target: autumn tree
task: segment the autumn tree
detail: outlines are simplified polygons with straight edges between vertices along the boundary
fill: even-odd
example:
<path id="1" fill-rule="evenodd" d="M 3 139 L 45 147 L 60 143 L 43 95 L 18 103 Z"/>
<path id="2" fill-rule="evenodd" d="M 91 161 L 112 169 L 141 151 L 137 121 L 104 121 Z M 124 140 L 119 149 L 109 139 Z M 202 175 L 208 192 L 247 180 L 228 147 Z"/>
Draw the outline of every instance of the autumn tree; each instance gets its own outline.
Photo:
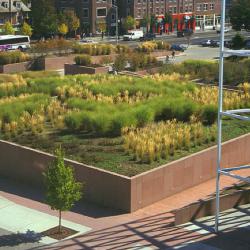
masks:
<path id="1" fill-rule="evenodd" d="M 15 34 L 15 31 L 12 25 L 8 20 L 4 25 L 3 28 L 3 33 L 6 35 L 11 35 Z"/>
<path id="2" fill-rule="evenodd" d="M 25 22 L 24 22 L 21 28 L 21 33 L 24 35 L 31 36 L 32 34 L 32 29 L 30 25 Z"/>
<path id="3" fill-rule="evenodd" d="M 132 16 L 128 16 L 124 21 L 124 25 L 123 23 L 125 29 L 127 30 L 134 29 L 135 25 L 136 25 L 136 21 Z"/>
<path id="4" fill-rule="evenodd" d="M 64 23 L 63 23 L 58 26 L 58 30 L 59 34 L 62 34 L 60 35 L 64 36 L 68 33 L 69 29 L 67 25 Z"/>

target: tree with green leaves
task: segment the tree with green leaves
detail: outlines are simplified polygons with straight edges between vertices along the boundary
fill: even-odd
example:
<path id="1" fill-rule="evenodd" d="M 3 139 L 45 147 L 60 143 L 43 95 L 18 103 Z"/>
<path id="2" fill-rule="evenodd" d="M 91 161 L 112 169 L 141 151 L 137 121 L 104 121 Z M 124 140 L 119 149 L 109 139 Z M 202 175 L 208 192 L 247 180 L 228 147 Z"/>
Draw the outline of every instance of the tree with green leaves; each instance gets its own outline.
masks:
<path id="1" fill-rule="evenodd" d="M 68 33 L 69 29 L 67 25 L 68 24 L 63 23 L 59 25 L 58 26 L 58 30 L 59 34 L 62 34 L 60 35 L 64 36 Z"/>
<path id="2" fill-rule="evenodd" d="M 30 25 L 28 23 L 24 22 L 21 28 L 21 33 L 24 35 L 31 36 L 32 34 L 32 29 Z"/>
<path id="3" fill-rule="evenodd" d="M 74 175 L 73 168 L 65 165 L 64 158 L 64 151 L 60 148 L 55 151 L 56 159 L 49 165 L 44 173 L 45 182 L 46 186 L 46 201 L 50 206 L 52 210 L 59 210 L 59 233 L 61 233 L 61 217 L 62 211 L 69 211 L 73 206 L 75 202 L 80 200 L 82 196 L 82 184 L 76 181 Z"/>
<path id="4" fill-rule="evenodd" d="M 148 16 L 144 16 L 142 20 L 140 21 L 140 25 L 141 27 L 145 27 L 147 31 L 148 32 L 150 28 L 150 18 Z"/>
<path id="5" fill-rule="evenodd" d="M 124 22 L 123 24 L 126 31 L 132 29 L 134 29 L 136 24 L 136 21 L 132 16 L 128 16 L 124 21 Z"/>
<path id="6" fill-rule="evenodd" d="M 230 20 L 230 21 L 232 24 L 233 29 L 240 31 L 243 27 L 247 30 L 250 30 L 250 1 L 248 0 L 234 0 L 236 1 L 232 1 L 232 5 L 229 12 Z"/>
<path id="7" fill-rule="evenodd" d="M 57 16 L 55 6 L 55 0 L 32 0 L 32 10 L 31 14 L 32 18 L 32 26 L 34 33 L 36 36 L 45 37 L 49 37 L 57 32 Z"/>
<path id="8" fill-rule="evenodd" d="M 4 25 L 3 28 L 3 34 L 7 35 L 11 35 L 15 34 L 15 31 L 12 25 L 8 20 Z"/>
<path id="9" fill-rule="evenodd" d="M 241 34 L 237 33 L 232 39 L 232 48 L 235 49 L 242 49 L 245 45 L 245 39 Z"/>

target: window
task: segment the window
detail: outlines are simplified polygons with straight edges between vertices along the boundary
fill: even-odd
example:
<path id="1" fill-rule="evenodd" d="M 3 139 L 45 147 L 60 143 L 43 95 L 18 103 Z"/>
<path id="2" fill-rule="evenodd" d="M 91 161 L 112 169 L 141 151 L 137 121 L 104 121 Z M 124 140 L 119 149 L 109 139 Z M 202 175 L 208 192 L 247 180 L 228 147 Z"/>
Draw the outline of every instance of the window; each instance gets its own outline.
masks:
<path id="1" fill-rule="evenodd" d="M 97 11 L 97 17 L 106 17 L 107 15 L 107 8 L 98 8 Z"/>
<path id="2" fill-rule="evenodd" d="M 83 16 L 84 18 L 88 18 L 89 16 L 89 9 L 85 9 L 87 8 L 83 9 Z"/>

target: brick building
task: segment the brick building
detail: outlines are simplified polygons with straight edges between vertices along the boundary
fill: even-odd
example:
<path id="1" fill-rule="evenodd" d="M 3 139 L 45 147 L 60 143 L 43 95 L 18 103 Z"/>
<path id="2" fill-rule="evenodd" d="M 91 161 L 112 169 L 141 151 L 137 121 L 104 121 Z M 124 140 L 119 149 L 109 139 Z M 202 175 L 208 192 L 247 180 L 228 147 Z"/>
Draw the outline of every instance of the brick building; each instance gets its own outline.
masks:
<path id="1" fill-rule="evenodd" d="M 220 15 L 221 7 L 220 0 L 209 0 L 211 1 L 203 0 L 195 0 L 194 6 L 194 10 L 196 17 L 196 25 L 197 29 L 210 29 L 217 26 L 219 23 L 220 25 Z"/>
<path id="2" fill-rule="evenodd" d="M 211 29 L 219 24 L 220 20 L 220 0 L 117 0 L 119 1 L 111 0 L 56 0 L 57 9 L 60 11 L 67 10 L 72 10 L 76 12 L 81 21 L 81 26 L 85 33 L 98 33 L 100 23 L 106 23 L 108 33 L 113 34 L 115 33 L 116 16 L 116 8 L 114 7 L 117 3 L 118 7 L 119 18 L 121 21 L 129 15 L 133 16 L 137 21 L 137 27 L 140 27 L 140 21 L 145 17 L 151 18 L 151 16 L 155 16 L 155 23 L 152 28 L 154 32 L 169 32 L 186 28 L 199 29 Z M 166 13 L 171 16 L 171 23 L 162 25 Z"/>
<path id="3" fill-rule="evenodd" d="M 56 6 L 59 11 L 63 11 L 67 10 L 70 11 L 74 10 L 77 15 L 80 18 L 82 30 L 86 33 L 90 33 L 95 34 L 100 32 L 99 28 L 103 23 L 107 26 L 106 30 L 110 33 L 114 32 L 116 19 L 115 21 L 116 14 L 115 16 L 116 9 L 112 6 L 112 0 L 56 0 Z"/>
<path id="4" fill-rule="evenodd" d="M 191 28 L 200 29 L 211 29 L 217 25 L 220 21 L 220 0 L 132 0 L 128 1 L 120 1 L 120 17 L 124 18 L 129 15 L 133 16 L 135 18 L 139 21 L 145 17 L 156 16 L 159 24 L 160 24 L 166 13 L 170 14 L 172 18 L 171 30 L 180 30 L 188 26 Z M 164 31 L 167 31 L 168 27 L 164 27 Z M 159 30 L 159 26 L 155 31 Z M 190 20 L 193 22 L 190 25 Z"/>

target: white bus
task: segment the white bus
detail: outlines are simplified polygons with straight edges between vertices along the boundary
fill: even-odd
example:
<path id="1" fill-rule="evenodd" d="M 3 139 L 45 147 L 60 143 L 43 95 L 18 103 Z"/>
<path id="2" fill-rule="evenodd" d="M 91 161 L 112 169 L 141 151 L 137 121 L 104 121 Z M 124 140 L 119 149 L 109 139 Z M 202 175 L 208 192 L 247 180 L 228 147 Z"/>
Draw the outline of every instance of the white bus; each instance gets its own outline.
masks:
<path id="1" fill-rule="evenodd" d="M 15 50 L 19 49 L 20 50 L 25 50 L 29 48 L 30 48 L 30 40 L 29 36 L 17 35 L 1 35 L 0 38 L 0 51 Z"/>

